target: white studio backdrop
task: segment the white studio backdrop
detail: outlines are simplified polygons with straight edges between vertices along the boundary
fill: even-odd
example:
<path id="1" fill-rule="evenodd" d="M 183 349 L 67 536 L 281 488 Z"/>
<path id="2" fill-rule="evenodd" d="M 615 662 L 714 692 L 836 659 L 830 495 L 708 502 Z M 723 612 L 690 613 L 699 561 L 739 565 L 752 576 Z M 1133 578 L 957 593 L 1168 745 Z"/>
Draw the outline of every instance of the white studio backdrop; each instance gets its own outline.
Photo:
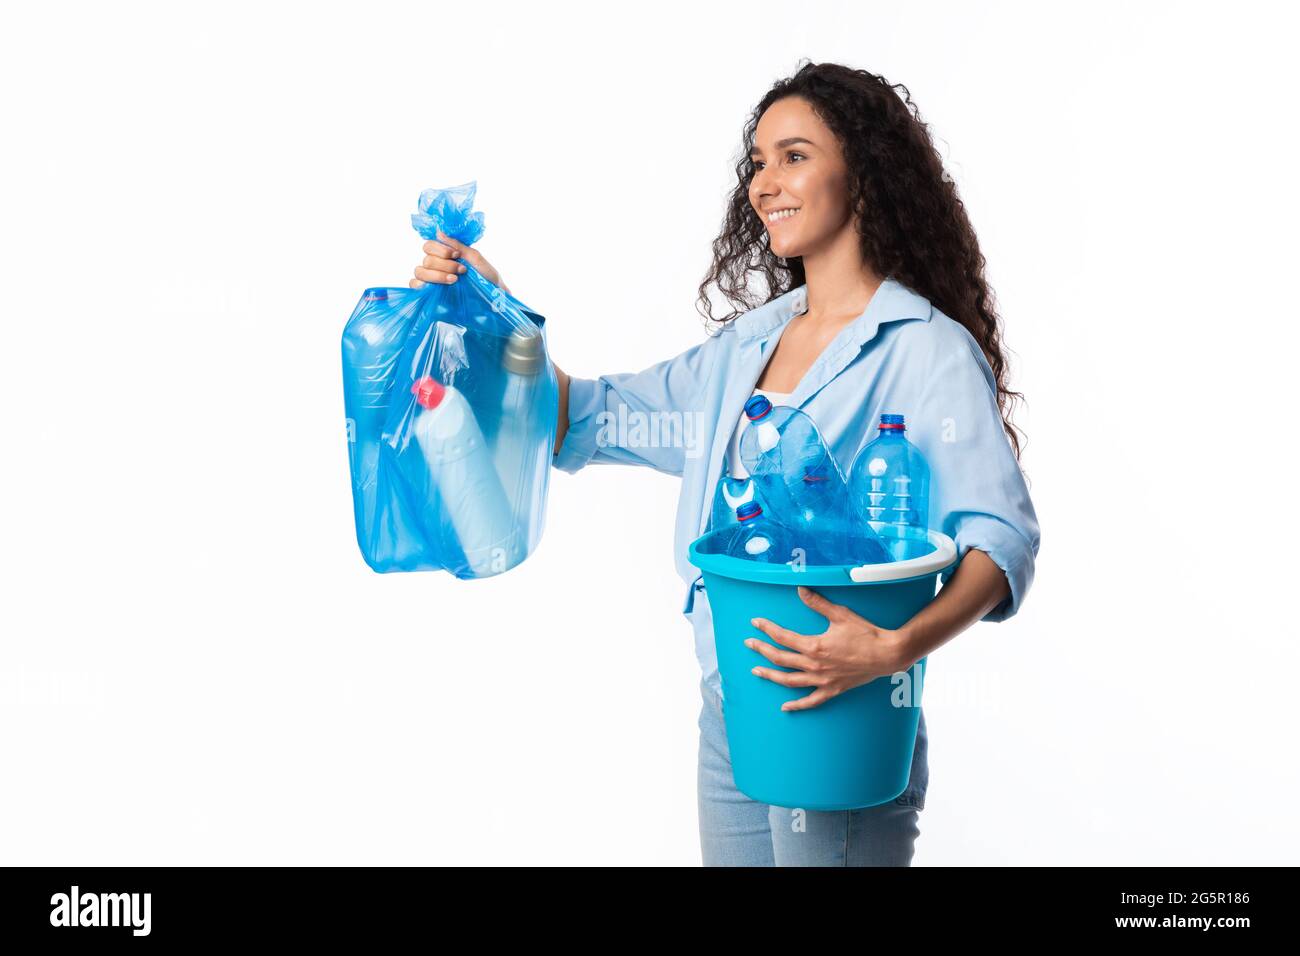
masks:
<path id="1" fill-rule="evenodd" d="M 932 655 L 925 694 L 932 776 L 915 864 L 1294 864 L 1297 633 L 1288 588 L 1296 528 L 1290 494 L 1296 344 L 1293 33 L 1274 5 L 749 3 L 610 5 L 62 4 L 6 9 L 2 36 L 4 343 L 0 387 L 11 418 L 4 471 L 3 635 L 0 639 L 0 864 L 469 863 L 698 864 L 695 782 L 699 677 L 670 551 L 677 482 L 647 470 L 603 466 L 553 478 L 545 538 L 529 562 L 499 579 L 464 583 L 445 574 L 373 575 L 354 544 L 338 336 L 363 287 L 406 283 L 419 252 L 408 218 L 420 189 L 477 180 L 488 229 L 480 247 L 519 296 L 548 317 L 553 357 L 573 375 L 636 370 L 684 350 L 705 334 L 694 305 L 748 110 L 804 57 L 867 68 L 909 85 L 968 203 L 1002 307 L 1029 442 L 1023 459 L 1044 533 L 1036 580 L 1021 614 L 1003 625 L 980 624 Z"/>

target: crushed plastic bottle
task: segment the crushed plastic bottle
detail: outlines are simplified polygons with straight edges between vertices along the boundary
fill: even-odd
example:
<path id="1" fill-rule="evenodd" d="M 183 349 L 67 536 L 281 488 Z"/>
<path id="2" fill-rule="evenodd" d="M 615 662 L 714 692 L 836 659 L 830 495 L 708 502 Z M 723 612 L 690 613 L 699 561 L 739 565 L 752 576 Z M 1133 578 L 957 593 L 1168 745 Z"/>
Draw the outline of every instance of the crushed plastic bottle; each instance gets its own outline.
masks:
<path id="1" fill-rule="evenodd" d="M 793 510 L 784 519 L 790 530 L 793 548 L 804 550 L 806 563 L 818 565 L 856 565 L 887 562 L 893 559 L 874 531 L 864 522 L 852 522 L 848 486 L 837 469 L 824 464 L 820 466 L 805 466 L 803 475 L 788 491 Z"/>

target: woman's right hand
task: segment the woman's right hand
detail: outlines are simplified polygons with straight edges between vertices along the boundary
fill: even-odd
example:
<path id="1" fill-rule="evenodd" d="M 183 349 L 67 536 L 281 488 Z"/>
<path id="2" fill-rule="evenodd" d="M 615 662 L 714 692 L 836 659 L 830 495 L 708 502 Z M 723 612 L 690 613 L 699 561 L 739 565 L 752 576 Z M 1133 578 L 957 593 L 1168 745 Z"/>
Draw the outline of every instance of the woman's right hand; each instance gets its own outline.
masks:
<path id="1" fill-rule="evenodd" d="M 452 239 L 439 230 L 439 241 L 426 241 L 423 246 L 424 258 L 414 271 L 414 277 L 407 283 L 411 289 L 418 289 L 429 283 L 450 284 L 466 271 L 463 262 L 467 262 L 492 283 L 509 293 L 509 289 L 501 282 L 499 273 L 479 252 Z M 556 440 L 553 453 L 558 453 L 567 433 L 569 377 L 559 367 L 552 363 L 556 375 L 559 394 Z"/>
<path id="2" fill-rule="evenodd" d="M 430 240 L 424 243 L 422 249 L 424 257 L 414 271 L 414 277 L 407 283 L 410 288 L 419 289 L 427 283 L 450 284 L 466 271 L 465 263 L 469 263 L 490 282 L 498 286 L 507 293 L 511 291 L 501 281 L 498 271 L 474 248 L 466 246 L 447 236 L 440 229 L 437 234 L 440 241 Z"/>

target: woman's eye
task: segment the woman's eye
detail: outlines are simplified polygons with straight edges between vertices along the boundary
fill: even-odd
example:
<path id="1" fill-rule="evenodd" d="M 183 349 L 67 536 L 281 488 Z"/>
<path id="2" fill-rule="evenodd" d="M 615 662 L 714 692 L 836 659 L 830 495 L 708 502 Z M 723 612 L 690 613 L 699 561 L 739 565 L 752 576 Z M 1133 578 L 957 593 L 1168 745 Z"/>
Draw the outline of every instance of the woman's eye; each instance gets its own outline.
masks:
<path id="1" fill-rule="evenodd" d="M 751 175 L 764 167 L 765 163 L 760 160 L 752 160 L 750 171 Z M 807 157 L 801 153 L 792 151 L 788 155 L 789 158 L 799 157 L 801 159 L 806 159 Z"/>

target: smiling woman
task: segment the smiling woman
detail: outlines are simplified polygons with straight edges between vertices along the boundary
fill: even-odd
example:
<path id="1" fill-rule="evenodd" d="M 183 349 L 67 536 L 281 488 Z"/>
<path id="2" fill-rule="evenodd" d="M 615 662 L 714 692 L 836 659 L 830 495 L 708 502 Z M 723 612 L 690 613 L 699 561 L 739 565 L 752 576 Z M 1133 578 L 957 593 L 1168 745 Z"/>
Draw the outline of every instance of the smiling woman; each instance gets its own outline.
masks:
<path id="1" fill-rule="evenodd" d="M 828 623 L 823 633 L 800 634 L 760 618 L 753 625 L 772 642 L 752 638 L 752 647 L 776 666 L 755 671 L 765 679 L 808 692 L 785 705 L 791 720 L 816 720 L 824 704 L 845 691 L 909 667 L 978 620 L 999 621 L 1016 614 L 1032 580 L 1040 530 L 1018 463 L 1018 442 L 1009 420 L 1001 330 L 973 229 L 906 90 L 867 72 L 833 64 L 807 64 L 766 93 L 745 125 L 737 177 L 699 298 L 714 334 L 682 353 L 637 372 L 578 378 L 557 370 L 561 391 L 554 466 L 570 473 L 594 462 L 643 465 L 682 479 L 673 546 L 702 670 L 698 788 L 701 852 L 706 865 L 908 865 L 929 783 L 925 713 L 919 713 L 907 787 L 886 804 L 850 811 L 787 810 L 750 799 L 736 788 L 722 714 L 723 698 L 709 597 L 687 551 L 703 531 L 744 404 L 759 388 L 814 417 L 838 462 L 850 463 L 882 412 L 905 414 L 918 447 L 936 474 L 930 526 L 955 541 L 958 560 L 938 596 L 902 626 L 884 628 L 806 588 L 800 597 Z M 692 443 L 649 441 L 645 429 L 609 428 L 611 422 L 651 420 L 667 412 L 702 422 Z M 431 242 L 413 281 L 457 281 L 457 256 L 479 254 Z M 712 315 L 711 287 L 715 285 L 734 311 L 719 320 Z M 484 275 L 492 268 L 478 257 L 471 262 Z"/>

